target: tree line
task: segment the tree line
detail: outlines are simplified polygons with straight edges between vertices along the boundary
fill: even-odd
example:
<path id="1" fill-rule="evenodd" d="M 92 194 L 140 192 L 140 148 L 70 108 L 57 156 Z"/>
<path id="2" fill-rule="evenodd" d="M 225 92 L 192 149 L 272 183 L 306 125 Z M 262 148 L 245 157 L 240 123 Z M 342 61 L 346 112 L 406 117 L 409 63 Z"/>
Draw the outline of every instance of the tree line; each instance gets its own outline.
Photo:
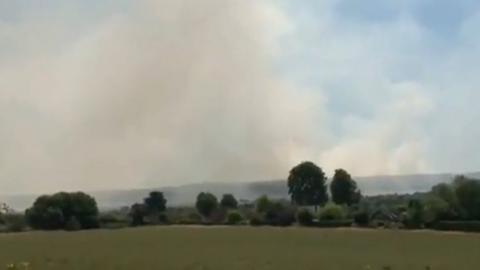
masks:
<path id="1" fill-rule="evenodd" d="M 301 163 L 290 170 L 286 183 L 290 200 L 280 199 L 274 200 L 264 195 L 252 202 L 239 202 L 233 194 L 223 194 L 220 199 L 210 192 L 202 192 L 197 195 L 194 207 L 169 207 L 167 199 L 161 191 L 154 191 L 147 195 L 143 200 L 125 208 L 103 212 L 99 211 L 95 198 L 82 192 L 61 192 L 51 195 L 44 195 L 37 198 L 31 207 L 26 210 L 24 215 L 0 209 L 0 223 L 7 224 L 10 231 L 20 231 L 27 227 L 40 230 L 75 230 L 99 228 L 119 228 L 129 226 L 136 226 L 170 224 L 202 224 L 253 225 L 289 226 L 295 224 L 305 226 L 328 227 L 349 226 L 372 227 L 460 230 L 480 231 L 480 186 L 480 181 L 462 176 L 456 177 L 453 182 L 436 185 L 429 192 L 406 195 L 395 195 L 363 196 L 352 176 L 345 169 L 337 169 L 329 183 L 325 173 L 321 168 L 312 162 Z"/>

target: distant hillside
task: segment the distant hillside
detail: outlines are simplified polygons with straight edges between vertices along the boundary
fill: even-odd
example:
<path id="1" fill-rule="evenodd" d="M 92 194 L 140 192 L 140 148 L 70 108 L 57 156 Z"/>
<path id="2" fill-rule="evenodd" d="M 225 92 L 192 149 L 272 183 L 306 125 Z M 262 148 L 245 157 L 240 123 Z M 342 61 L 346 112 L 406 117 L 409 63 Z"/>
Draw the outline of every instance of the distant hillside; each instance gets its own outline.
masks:
<path id="1" fill-rule="evenodd" d="M 104 209 L 121 207 L 130 205 L 135 202 L 140 202 L 151 190 L 159 190 L 164 192 L 168 200 L 169 205 L 192 205 L 198 193 L 204 191 L 208 191 L 220 196 L 225 193 L 233 193 L 238 199 L 253 200 L 264 194 L 274 198 L 284 198 L 288 197 L 286 185 L 286 180 L 274 180 L 272 181 L 244 182 L 245 183 L 203 183 L 186 185 L 175 187 L 168 187 L 152 189 L 118 190 L 90 192 L 97 200 L 99 207 Z M 355 178 L 364 194 L 369 195 L 399 193 L 408 193 L 428 191 L 433 185 L 443 182 L 450 182 L 454 176 L 453 174 L 420 174 L 418 175 L 376 176 Z M 30 206 L 39 194 L 31 194 L 29 195 L 0 195 L 0 201 L 5 202 L 15 209 L 21 210 Z M 467 176 L 480 179 L 480 172 L 467 174 Z"/>

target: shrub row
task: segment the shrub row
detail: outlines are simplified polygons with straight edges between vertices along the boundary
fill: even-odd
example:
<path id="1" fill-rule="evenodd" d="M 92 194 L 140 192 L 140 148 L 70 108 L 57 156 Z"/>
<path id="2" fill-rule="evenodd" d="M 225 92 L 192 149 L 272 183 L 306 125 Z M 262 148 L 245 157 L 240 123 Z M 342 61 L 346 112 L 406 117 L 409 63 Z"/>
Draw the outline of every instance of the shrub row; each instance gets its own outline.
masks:
<path id="1" fill-rule="evenodd" d="M 322 228 L 336 228 L 347 227 L 351 227 L 353 223 L 353 220 L 352 220 L 346 219 L 348 220 L 332 220 L 318 221 L 314 222 L 312 226 Z"/>
<path id="2" fill-rule="evenodd" d="M 432 227 L 437 230 L 448 231 L 455 231 L 476 232 L 480 232 L 480 221 L 442 221 L 437 223 Z"/>

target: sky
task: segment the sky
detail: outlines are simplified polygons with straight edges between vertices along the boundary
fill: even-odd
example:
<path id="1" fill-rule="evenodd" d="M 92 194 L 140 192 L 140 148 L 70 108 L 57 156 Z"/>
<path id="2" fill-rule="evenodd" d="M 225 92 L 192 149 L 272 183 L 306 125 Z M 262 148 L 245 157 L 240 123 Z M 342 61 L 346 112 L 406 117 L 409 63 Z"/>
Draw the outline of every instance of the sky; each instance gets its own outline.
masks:
<path id="1" fill-rule="evenodd" d="M 305 160 L 313 160 L 330 175 L 337 168 L 344 168 L 355 176 L 447 172 L 460 173 L 480 170 L 480 113 L 478 109 L 480 77 L 480 2 L 472 0 L 349 0 L 203 0 L 72 0 L 68 1 L 50 0 L 0 0 L 0 193 L 16 193 L 157 187 L 209 181 L 235 182 L 285 178 L 291 167 Z"/>

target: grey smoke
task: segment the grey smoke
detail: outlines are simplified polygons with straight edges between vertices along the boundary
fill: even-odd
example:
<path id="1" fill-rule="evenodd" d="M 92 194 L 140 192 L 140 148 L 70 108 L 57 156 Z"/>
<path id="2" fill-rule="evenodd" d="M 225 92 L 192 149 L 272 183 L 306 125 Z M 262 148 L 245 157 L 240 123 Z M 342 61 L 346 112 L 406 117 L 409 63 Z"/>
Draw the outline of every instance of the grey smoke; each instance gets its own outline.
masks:
<path id="1" fill-rule="evenodd" d="M 78 189 L 87 190 L 141 188 L 177 185 L 209 181 L 234 182 L 284 178 L 291 167 L 303 160 L 314 160 L 329 173 L 342 166 L 354 175 L 390 174 L 466 170 L 465 162 L 452 164 L 450 155 L 465 142 L 448 143 L 432 135 L 437 129 L 439 134 L 450 134 L 450 128 L 438 129 L 444 121 L 438 114 L 438 108 L 448 108 L 434 99 L 436 87 L 418 80 L 393 80 L 389 70 L 396 70 L 404 58 L 402 41 L 407 37 L 410 45 L 423 44 L 421 28 L 408 19 L 378 28 L 354 28 L 336 15 L 334 8 L 336 1 L 321 1 L 317 21 L 292 19 L 280 1 L 260 0 L 144 0 L 111 3 L 107 0 L 49 3 L 31 1 L 18 13 L 7 14 L 14 4 L 0 5 L 0 193 L 36 193 Z M 319 81 L 312 89 L 296 80 L 296 72 L 308 74 Z M 354 106 L 368 107 L 367 114 L 358 113 Z M 434 129 L 426 124 L 433 118 L 439 119 Z M 334 98 L 348 100 L 336 108 Z M 303 68 L 290 67 L 295 61 L 302 61 Z M 331 109 L 344 110 L 339 117 Z M 303 51 L 313 59 L 301 58 Z M 333 86 L 347 84 L 343 90 Z M 447 86 L 459 80 L 455 76 Z M 291 68 L 285 75 L 285 65 Z"/>
<path id="2" fill-rule="evenodd" d="M 42 192 L 60 189 L 98 189 L 169 185 L 210 180 L 229 181 L 264 179 L 283 176 L 288 168 L 297 161 L 303 148 L 315 146 L 314 125 L 311 107 L 322 99 L 296 93 L 274 71 L 275 38 L 289 26 L 280 12 L 266 2 L 209 0 L 205 1 L 138 1 L 130 12 L 110 15 L 72 40 L 67 25 L 65 30 L 55 20 L 33 27 L 33 23 L 19 26 L 40 39 L 32 42 L 46 46 L 21 45 L 21 50 L 29 57 L 19 57 L 0 68 L 0 103 L 2 110 L 0 132 L 0 188 L 2 192 Z M 17 38 L 19 45 L 26 41 L 25 34 L 17 29 L 11 31 L 10 39 Z M 69 40 L 61 46 L 51 42 L 52 37 Z"/>

